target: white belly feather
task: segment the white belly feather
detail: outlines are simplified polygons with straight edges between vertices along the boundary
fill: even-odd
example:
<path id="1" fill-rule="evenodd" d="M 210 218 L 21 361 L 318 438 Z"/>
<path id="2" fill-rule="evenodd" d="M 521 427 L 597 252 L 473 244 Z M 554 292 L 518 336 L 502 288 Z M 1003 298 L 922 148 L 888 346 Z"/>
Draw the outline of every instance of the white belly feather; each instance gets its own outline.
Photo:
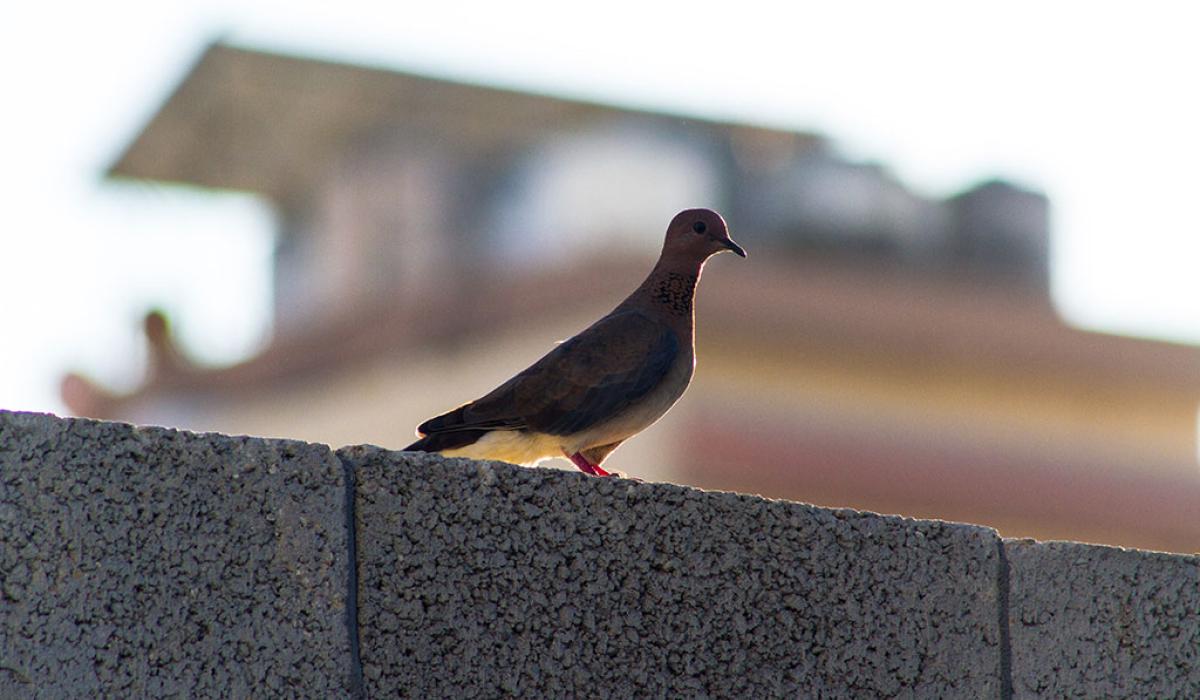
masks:
<path id="1" fill-rule="evenodd" d="M 463 457 L 482 460 L 498 460 L 528 466 L 532 466 L 546 459 L 563 456 L 561 445 L 563 438 L 558 436 L 511 430 L 495 430 L 487 433 L 473 444 L 460 448 L 440 451 L 442 455 L 450 457 Z"/>

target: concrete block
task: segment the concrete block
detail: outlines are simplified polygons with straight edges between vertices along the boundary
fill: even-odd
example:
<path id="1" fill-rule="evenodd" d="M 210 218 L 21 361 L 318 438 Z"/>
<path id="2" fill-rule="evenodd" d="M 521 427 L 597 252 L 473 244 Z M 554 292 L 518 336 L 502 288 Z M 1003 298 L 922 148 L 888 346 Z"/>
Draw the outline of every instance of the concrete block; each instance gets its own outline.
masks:
<path id="1" fill-rule="evenodd" d="M 1001 697 L 999 540 L 991 529 L 817 508 L 747 496 L 559 472 L 356 447 L 338 453 L 355 471 L 361 648 L 366 687 L 370 697 L 890 697 Z"/>
<path id="2" fill-rule="evenodd" d="M 349 694 L 353 667 L 347 621 L 348 537 L 344 470 L 328 448 L 299 442 L 207 435 L 0 411 L 0 697 L 344 697 Z"/>
<path id="3" fill-rule="evenodd" d="M 1014 698 L 1200 698 L 1200 558 L 1080 544 L 1007 540 L 1004 544 L 1010 570 L 1009 613 Z"/>

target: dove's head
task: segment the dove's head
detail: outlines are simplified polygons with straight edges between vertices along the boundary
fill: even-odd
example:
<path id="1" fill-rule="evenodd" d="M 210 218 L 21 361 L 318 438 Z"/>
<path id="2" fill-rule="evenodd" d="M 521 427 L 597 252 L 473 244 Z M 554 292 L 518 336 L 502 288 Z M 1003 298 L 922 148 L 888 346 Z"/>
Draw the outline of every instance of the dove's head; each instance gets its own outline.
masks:
<path id="1" fill-rule="evenodd" d="M 726 251 L 731 251 L 742 257 L 746 257 L 745 251 L 730 238 L 725 220 L 713 210 L 700 208 L 685 210 L 676 215 L 669 224 L 663 250 L 663 257 L 702 262 L 712 255 Z"/>

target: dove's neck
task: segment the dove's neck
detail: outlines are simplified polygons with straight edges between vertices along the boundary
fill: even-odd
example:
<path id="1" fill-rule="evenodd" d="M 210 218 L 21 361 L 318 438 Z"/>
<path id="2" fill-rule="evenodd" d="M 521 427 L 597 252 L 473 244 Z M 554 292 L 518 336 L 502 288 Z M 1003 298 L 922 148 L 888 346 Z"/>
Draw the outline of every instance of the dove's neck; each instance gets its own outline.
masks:
<path id="1" fill-rule="evenodd" d="M 678 325 L 680 331 L 685 327 L 690 330 L 693 320 L 695 290 L 703 268 L 704 262 L 672 260 L 663 258 L 659 261 L 644 282 L 629 298 L 626 303 L 650 309 L 658 313 L 672 325 Z"/>

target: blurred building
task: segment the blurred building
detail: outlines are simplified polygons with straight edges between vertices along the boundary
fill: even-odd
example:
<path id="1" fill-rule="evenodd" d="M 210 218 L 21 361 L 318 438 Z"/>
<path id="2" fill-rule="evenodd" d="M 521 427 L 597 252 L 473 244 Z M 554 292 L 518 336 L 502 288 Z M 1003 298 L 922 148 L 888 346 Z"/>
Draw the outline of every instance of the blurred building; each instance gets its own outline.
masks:
<path id="1" fill-rule="evenodd" d="M 1062 324 L 1048 299 L 1048 203 L 1043 195 L 1001 181 L 986 182 L 944 202 L 918 196 L 878 165 L 846 161 L 819 135 L 680 117 L 218 45 L 212 46 L 112 168 L 113 176 L 260 193 L 276 206 L 279 224 L 275 277 L 276 334 L 261 354 L 231 368 L 197 368 L 173 345 L 166 318 L 147 316 L 151 363 L 143 387 L 117 396 L 76 375 L 64 380 L 64 398 L 77 414 L 198 429 L 403 447 L 420 420 L 484 393 L 616 304 L 649 271 L 671 214 L 687 206 L 709 205 L 724 211 L 750 259 L 714 259 L 698 294 L 698 370 L 692 389 L 666 419 L 613 454 L 611 466 L 647 478 L 924 517 L 994 524 L 1006 535 L 1074 539 L 1185 551 L 1200 549 L 1197 411 L 1200 394 L 1200 348 L 1084 332 Z"/>

